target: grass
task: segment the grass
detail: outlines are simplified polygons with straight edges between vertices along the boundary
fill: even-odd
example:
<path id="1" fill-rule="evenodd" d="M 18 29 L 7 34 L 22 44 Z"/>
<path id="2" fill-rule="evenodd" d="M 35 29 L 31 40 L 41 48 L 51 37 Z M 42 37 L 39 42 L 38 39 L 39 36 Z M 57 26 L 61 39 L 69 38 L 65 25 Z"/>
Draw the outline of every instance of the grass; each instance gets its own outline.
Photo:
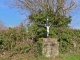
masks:
<path id="1" fill-rule="evenodd" d="M 40 56 L 36 58 L 33 56 L 33 57 L 30 55 L 25 53 L 23 54 L 17 54 L 11 57 L 7 56 L 8 55 L 2 56 L 0 56 L 0 60 L 80 60 L 80 53 L 79 52 L 77 53 L 71 53 L 63 54 L 59 54 L 55 59 L 49 58 L 43 57 L 45 56 Z"/>
<path id="2" fill-rule="evenodd" d="M 66 56 L 65 59 L 66 60 L 80 60 L 80 54 L 70 54 Z"/>
<path id="3" fill-rule="evenodd" d="M 74 53 L 69 53 L 65 54 L 61 54 L 56 58 L 60 58 L 62 60 L 80 60 L 80 52 L 76 53 L 78 52 Z"/>

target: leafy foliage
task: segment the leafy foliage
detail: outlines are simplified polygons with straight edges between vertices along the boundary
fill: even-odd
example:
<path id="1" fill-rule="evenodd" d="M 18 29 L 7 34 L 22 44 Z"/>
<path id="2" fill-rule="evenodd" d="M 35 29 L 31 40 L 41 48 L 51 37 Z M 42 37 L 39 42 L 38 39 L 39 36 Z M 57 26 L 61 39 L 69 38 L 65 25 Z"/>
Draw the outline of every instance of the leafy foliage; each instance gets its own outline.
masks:
<path id="1" fill-rule="evenodd" d="M 57 13 L 57 14 L 54 12 L 50 10 L 49 11 L 45 12 L 47 13 L 40 11 L 36 14 L 31 14 L 29 17 L 31 24 L 29 25 L 29 29 L 30 29 L 29 32 L 33 31 L 32 32 L 32 34 L 30 35 L 36 36 L 32 38 L 34 39 L 35 37 L 38 41 L 38 38 L 45 38 L 46 36 L 46 27 L 42 26 L 44 27 L 40 26 L 37 25 L 39 24 L 46 24 L 46 18 L 48 15 L 49 19 L 49 24 L 53 25 L 50 27 L 50 31 L 49 38 L 58 38 L 59 44 L 60 44 L 59 51 L 62 53 L 64 53 L 74 49 L 73 46 L 74 46 L 73 43 L 73 36 L 75 36 L 74 31 L 75 30 L 70 29 L 68 25 L 71 21 L 71 16 L 67 17 L 68 16 L 62 16 L 61 14 Z M 31 26 L 33 28 L 30 28 Z"/>
<path id="2" fill-rule="evenodd" d="M 63 16 L 58 13 L 58 15 L 55 15 L 55 12 L 54 12 L 50 10 L 51 11 L 49 11 L 45 13 L 41 11 L 40 11 L 36 14 L 31 14 L 29 17 L 31 23 L 29 27 L 33 27 L 28 29 L 31 29 L 28 31 L 33 30 L 34 33 L 35 31 L 35 37 L 37 38 L 41 38 L 46 37 L 46 27 L 44 26 L 38 26 L 38 24 L 46 24 L 46 18 L 48 15 L 49 19 L 49 23 L 51 26 L 50 30 L 50 34 L 49 37 L 57 37 L 56 33 L 55 35 L 56 29 L 58 29 L 60 27 L 68 27 L 68 25 L 71 21 L 71 17 L 69 17 Z M 31 33 L 31 35 L 32 35 L 32 34 Z M 34 34 L 33 33 L 33 35 L 34 35 Z"/>
<path id="3" fill-rule="evenodd" d="M 48 15 L 49 19 L 49 23 L 53 25 L 62 26 L 66 26 L 66 28 L 71 21 L 71 16 L 67 17 L 62 15 L 58 13 L 57 14 L 54 12 L 50 10 L 51 11 L 45 12 L 47 13 L 40 11 L 36 14 L 32 14 L 29 16 L 30 22 L 33 22 L 35 24 L 41 24 L 39 23 L 44 24 L 46 23 L 46 18 Z"/>
<path id="4" fill-rule="evenodd" d="M 22 44 L 19 42 L 25 43 L 23 42 L 27 42 L 27 35 L 26 28 L 23 26 L 19 26 L 21 27 L 17 27 L 13 28 L 9 27 L 9 28 L 5 30 L 0 32 L 0 50 L 2 51 L 7 50 L 5 51 L 9 50 L 12 51 L 17 48 L 17 49 L 20 49 L 16 46 L 20 44 L 18 43 Z M 27 43 L 25 47 L 24 44 L 21 46 L 21 50 L 22 48 L 23 50 L 27 49 L 28 44 Z M 18 51 L 19 51 L 20 50 L 18 50 Z"/>
<path id="5" fill-rule="evenodd" d="M 45 37 L 46 29 L 45 27 L 39 27 L 39 26 L 35 24 L 32 24 L 28 26 L 28 32 L 27 32 L 25 27 L 21 25 L 22 26 L 12 28 L 10 27 L 6 29 L 2 30 L 0 30 L 0 51 L 3 51 L 1 52 L 6 51 L 12 51 L 11 55 L 13 55 L 15 53 L 25 53 L 30 51 L 34 52 L 38 51 L 36 52 L 39 52 L 40 55 L 42 50 L 41 48 L 42 44 L 42 41 L 38 41 L 38 42 L 36 45 L 35 43 L 33 44 L 34 43 L 30 41 L 32 41 L 36 39 L 36 40 L 40 37 Z M 59 44 L 59 49 L 60 53 L 64 53 L 69 51 L 72 50 L 74 51 L 74 48 L 73 41 L 76 41 L 79 45 L 80 41 L 80 30 L 75 30 L 71 29 L 68 27 L 53 27 L 53 25 L 50 29 L 50 36 L 48 37 L 53 38 L 58 38 Z M 37 46 L 38 50 L 36 50 L 36 48 Z M 34 54 L 36 54 L 35 52 Z"/>

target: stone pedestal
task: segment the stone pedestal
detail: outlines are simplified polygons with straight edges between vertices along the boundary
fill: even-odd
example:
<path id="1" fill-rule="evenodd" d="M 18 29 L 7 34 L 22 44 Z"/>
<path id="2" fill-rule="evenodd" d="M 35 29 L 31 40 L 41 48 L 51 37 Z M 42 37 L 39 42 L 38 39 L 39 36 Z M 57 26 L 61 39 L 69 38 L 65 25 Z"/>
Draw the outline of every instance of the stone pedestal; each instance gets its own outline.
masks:
<path id="1" fill-rule="evenodd" d="M 59 48 L 59 44 L 57 40 L 58 39 L 52 38 L 43 38 L 42 49 L 42 54 L 46 57 L 51 57 L 55 58 L 59 53 L 59 49 L 57 48 Z"/>

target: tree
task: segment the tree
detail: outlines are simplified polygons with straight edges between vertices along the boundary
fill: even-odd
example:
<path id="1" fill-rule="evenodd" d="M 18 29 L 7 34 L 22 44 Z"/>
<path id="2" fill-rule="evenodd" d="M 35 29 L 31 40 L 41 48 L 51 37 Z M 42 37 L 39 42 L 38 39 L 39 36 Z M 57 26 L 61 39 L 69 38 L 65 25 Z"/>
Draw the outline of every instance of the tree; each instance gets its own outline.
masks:
<path id="1" fill-rule="evenodd" d="M 69 15 L 68 17 L 66 16 L 68 12 L 69 12 L 73 9 L 77 7 L 77 6 L 74 0 L 8 0 L 11 2 L 7 2 L 11 8 L 12 5 L 12 7 L 16 7 L 22 10 L 28 11 L 27 10 L 31 12 L 31 15 L 29 17 L 29 21 L 34 24 L 38 24 L 43 23 L 45 24 L 46 20 L 46 17 L 49 16 L 50 22 L 49 20 L 50 24 L 52 24 L 60 26 L 69 26 L 67 25 L 71 22 L 71 18 Z"/>
<path id="2" fill-rule="evenodd" d="M 54 24 L 56 24 L 56 25 L 58 24 L 61 25 L 61 24 L 65 24 L 66 25 L 69 23 L 65 22 L 64 20 L 66 19 L 66 17 L 69 17 L 70 18 L 70 16 L 67 15 L 71 10 L 75 9 L 76 7 L 78 7 L 78 4 L 75 2 L 75 0 L 9 0 L 9 2 L 7 2 L 7 0 L 4 1 L 7 3 L 7 5 L 9 5 L 10 7 L 14 7 L 14 8 L 16 7 L 19 8 L 20 10 L 25 11 L 24 15 L 26 13 L 26 11 L 29 11 L 31 13 L 31 16 L 35 14 L 36 15 L 39 14 L 41 12 L 45 14 L 47 13 L 47 15 L 49 15 L 48 13 L 52 13 L 52 16 L 54 17 L 53 20 L 56 20 L 54 21 Z M 29 19 L 29 20 L 31 23 L 35 21 L 31 21 L 35 19 Z M 50 17 L 51 15 L 49 16 Z M 69 22 L 69 19 L 68 22 Z M 62 20 L 62 19 L 64 19 Z M 21 12 L 21 11 L 20 11 Z M 39 17 L 40 18 L 40 17 Z M 61 21 L 60 20 L 61 20 Z M 41 21 L 40 21 L 41 22 Z M 64 21 L 64 22 L 63 21 Z M 38 23 L 38 22 L 37 22 Z M 63 22 L 63 23 L 62 23 Z"/>
<path id="3" fill-rule="evenodd" d="M 50 22 L 49 20 L 50 24 L 55 25 L 57 25 L 59 27 L 63 26 L 61 27 L 65 26 L 63 27 L 68 27 L 68 25 L 71 21 L 71 16 L 67 16 L 67 13 L 71 11 L 72 10 L 77 7 L 77 5 L 75 1 L 76 0 L 8 0 L 10 1 L 6 3 L 8 3 L 10 7 L 16 7 L 22 10 L 26 11 L 30 11 L 31 15 L 29 16 L 29 20 L 31 23 L 29 24 L 33 24 L 30 26 L 35 25 L 42 23 L 45 24 L 46 20 L 46 17 L 49 16 Z M 39 30 L 36 30 L 32 29 L 32 31 L 34 31 L 38 32 L 36 35 L 40 33 L 40 34 L 42 35 L 38 37 L 42 37 L 44 34 L 43 33 L 41 34 L 41 31 L 47 32 L 46 31 L 45 29 L 47 28 L 45 28 L 39 29 L 38 25 L 36 28 L 35 26 L 36 29 L 38 27 Z M 53 27 L 52 31 L 54 29 Z"/>
<path id="4" fill-rule="evenodd" d="M 74 9 L 78 6 L 75 0 L 9 0 L 9 2 L 7 2 L 7 0 L 4 1 L 8 3 L 7 4 L 11 7 L 16 7 L 22 10 L 28 11 L 27 10 L 31 12 L 32 13 L 36 13 L 40 10 L 45 12 L 49 10 L 52 10 L 54 12 L 59 13 L 63 15 L 65 15 L 69 12 Z"/>
<path id="5" fill-rule="evenodd" d="M 31 15 L 37 14 L 36 15 L 39 14 L 41 11 L 42 13 L 46 14 L 46 12 L 54 14 L 52 16 L 54 17 L 54 20 L 55 20 L 54 24 L 58 24 L 59 23 L 59 25 L 64 24 L 62 23 L 63 21 L 65 22 L 64 20 L 66 19 L 66 17 L 69 17 L 70 18 L 70 16 L 67 15 L 72 10 L 79 6 L 75 0 L 9 0 L 9 2 L 7 2 L 7 0 L 4 0 L 8 6 L 15 8 L 16 7 L 16 8 L 19 8 L 20 10 L 25 11 L 24 15 L 26 13 L 26 11 L 29 11 L 31 13 Z M 31 23 L 35 21 L 31 21 L 31 19 L 28 20 L 31 22 Z M 69 23 L 65 23 L 65 25 Z M 64 19 L 62 20 L 62 18 Z M 65 16 L 63 17 L 63 16 Z M 78 0 L 77 0 L 78 1 Z M 20 11 L 21 12 L 21 11 Z M 50 11 L 51 11 L 51 12 Z M 50 16 L 49 16 L 50 17 Z M 34 19 L 33 19 L 34 20 Z M 60 21 L 61 20 L 61 21 Z M 61 22 L 62 21 L 62 22 Z"/>

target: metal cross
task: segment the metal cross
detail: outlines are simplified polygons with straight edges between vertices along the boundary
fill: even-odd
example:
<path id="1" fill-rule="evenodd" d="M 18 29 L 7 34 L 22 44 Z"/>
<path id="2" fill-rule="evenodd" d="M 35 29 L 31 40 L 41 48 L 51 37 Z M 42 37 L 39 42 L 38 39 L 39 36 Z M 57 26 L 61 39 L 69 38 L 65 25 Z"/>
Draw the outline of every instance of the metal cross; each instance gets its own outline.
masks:
<path id="1" fill-rule="evenodd" d="M 47 16 L 46 24 L 39 24 L 37 25 L 44 26 L 47 28 L 47 38 L 49 35 L 49 29 L 51 25 L 50 25 L 48 21 L 49 21 L 48 17 Z"/>

